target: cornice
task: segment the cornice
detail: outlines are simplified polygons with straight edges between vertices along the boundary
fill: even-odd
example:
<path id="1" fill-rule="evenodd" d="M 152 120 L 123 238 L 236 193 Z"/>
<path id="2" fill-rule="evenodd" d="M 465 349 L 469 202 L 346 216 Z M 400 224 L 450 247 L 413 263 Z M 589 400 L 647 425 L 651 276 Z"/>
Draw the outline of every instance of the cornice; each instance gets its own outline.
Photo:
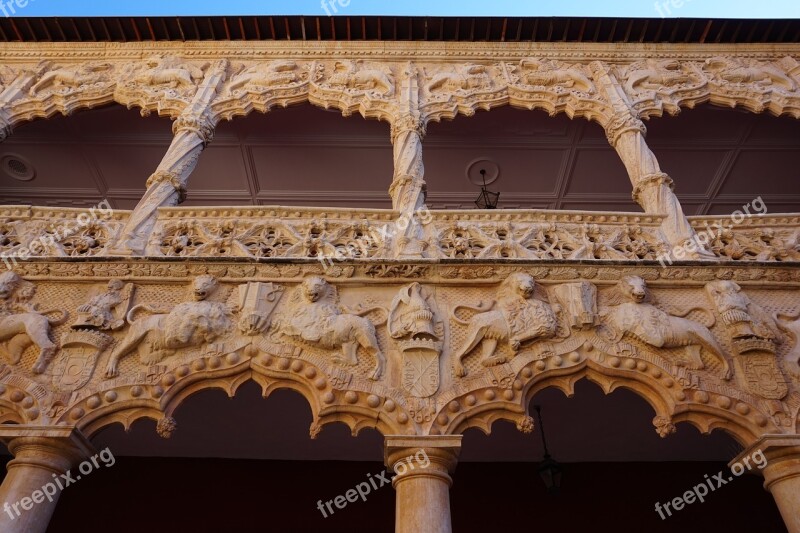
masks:
<path id="1" fill-rule="evenodd" d="M 408 58 L 437 61 L 490 60 L 511 60 L 531 56 L 544 56 L 555 59 L 622 61 L 653 57 L 681 59 L 703 59 L 715 55 L 734 55 L 747 58 L 760 59 L 800 55 L 800 44 L 715 44 L 563 43 L 462 43 L 452 42 L 442 43 L 375 41 L 361 42 L 280 42 L 268 41 L 226 42 L 214 41 L 180 42 L 163 42 L 121 43 L 5 43 L 0 50 L 0 58 L 5 62 L 27 62 L 43 60 L 78 61 L 94 58 L 118 60 L 140 60 L 154 53 L 174 54 L 187 58 L 247 60 L 289 57 L 308 59 L 323 58 L 352 57 L 400 61 Z"/>

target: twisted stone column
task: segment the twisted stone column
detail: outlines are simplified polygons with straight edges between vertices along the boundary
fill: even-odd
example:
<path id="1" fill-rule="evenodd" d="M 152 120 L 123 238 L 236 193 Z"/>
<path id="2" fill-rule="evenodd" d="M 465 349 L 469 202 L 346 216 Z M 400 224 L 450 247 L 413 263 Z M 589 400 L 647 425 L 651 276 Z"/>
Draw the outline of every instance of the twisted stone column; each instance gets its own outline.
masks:
<path id="1" fill-rule="evenodd" d="M 227 61 L 222 60 L 209 71 L 194 97 L 192 102 L 175 121 L 172 128 L 174 137 L 164 157 L 146 183 L 147 189 L 128 220 L 121 236 L 108 255 L 144 255 L 149 236 L 156 222 L 158 208 L 176 205 L 184 201 L 189 176 L 195 168 L 201 153 L 213 138 L 215 123 L 209 114 L 209 108 L 217 90 L 226 77 Z"/>
<path id="2" fill-rule="evenodd" d="M 0 429 L 0 436 L 14 457 L 7 465 L 8 472 L 0 488 L 0 530 L 4 533 L 45 533 L 58 501 L 63 483 L 60 476 L 79 463 L 83 459 L 92 455 L 94 450 L 89 442 L 76 430 L 65 426 L 43 427 L 6 426 Z"/>
<path id="3" fill-rule="evenodd" d="M 424 206 L 426 186 L 424 179 L 424 166 L 422 158 L 422 142 L 426 129 L 424 121 L 417 115 L 409 114 L 401 117 L 392 124 L 391 130 L 393 149 L 394 171 L 393 180 L 389 190 L 392 201 L 393 209 L 408 214 L 415 212 Z"/>
<path id="4" fill-rule="evenodd" d="M 446 435 L 442 436 L 386 436 L 384 450 L 385 465 L 396 473 L 392 483 L 396 491 L 396 533 L 451 533 L 452 529 L 449 499 L 449 489 L 453 483 L 450 475 L 455 469 L 461 444 L 461 435 Z"/>
<path id="5" fill-rule="evenodd" d="M 746 458 L 752 466 L 754 454 L 762 453 L 767 462 L 763 469 L 759 469 L 759 465 L 754 465 L 751 471 L 760 472 L 765 479 L 764 486 L 773 496 L 789 533 L 800 533 L 800 435 L 765 435 L 738 455 L 730 464 L 738 463 L 743 464 Z"/>
<path id="6" fill-rule="evenodd" d="M 631 106 L 623 89 L 614 75 L 601 62 L 594 62 L 591 66 L 598 87 L 605 95 L 613 114 L 604 126 L 609 143 L 617 152 L 625 167 L 633 187 L 632 198 L 649 214 L 661 214 L 666 216 L 661 228 L 667 242 L 671 248 L 685 247 L 686 257 L 697 259 L 712 259 L 716 257 L 697 243 L 695 232 L 686 218 L 679 201 L 673 192 L 673 180 L 661 170 L 656 157 L 645 141 L 646 127 Z M 694 244 L 685 246 L 690 239 Z"/>

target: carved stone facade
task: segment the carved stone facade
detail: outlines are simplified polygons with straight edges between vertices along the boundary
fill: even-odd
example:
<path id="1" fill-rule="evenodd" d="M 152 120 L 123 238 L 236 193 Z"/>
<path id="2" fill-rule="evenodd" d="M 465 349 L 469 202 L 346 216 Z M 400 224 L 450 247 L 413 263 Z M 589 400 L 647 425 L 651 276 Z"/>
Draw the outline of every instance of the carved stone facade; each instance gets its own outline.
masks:
<path id="1" fill-rule="evenodd" d="M 529 400 L 548 385 L 570 392 L 578 380 L 588 378 L 609 392 L 623 385 L 645 398 L 655 410 L 654 427 L 664 437 L 685 420 L 705 432 L 721 427 L 746 447 L 767 435 L 794 438 L 800 431 L 800 217 L 763 217 L 720 233 L 685 261 L 673 261 L 672 251 L 719 218 L 685 216 L 646 141 L 643 120 L 707 102 L 800 118 L 797 48 L 654 47 L 633 50 L 599 46 L 462 45 L 446 55 L 427 45 L 347 46 L 266 44 L 126 45 L 75 45 L 67 54 L 54 45 L 8 45 L 0 54 L 11 70 L 0 98 L 5 137 L 18 122 L 114 103 L 173 117 L 175 140 L 147 182 L 147 193 L 133 212 L 118 211 L 68 237 L 37 246 L 53 223 L 75 218 L 71 210 L 8 206 L 0 208 L 0 251 L 11 269 L 0 277 L 0 422 L 38 428 L 68 425 L 89 436 L 110 424 L 153 418 L 164 437 L 175 431 L 174 411 L 187 396 L 205 388 L 222 388 L 232 395 L 243 382 L 256 380 L 267 394 L 282 387 L 299 391 L 313 411 L 312 438 L 326 423 L 345 422 L 355 433 L 368 426 L 386 435 L 430 438 L 457 435 L 474 426 L 489 432 L 494 421 L 505 418 L 530 433 Z M 502 105 L 544 110 L 599 122 L 626 166 L 635 198 L 646 213 L 426 211 L 422 141 L 427 123 Z M 391 122 L 394 148 L 393 211 L 250 207 L 175 208 L 189 184 L 189 176 L 219 121 L 301 102 Z M 458 444 L 448 440 L 440 474 L 447 478 Z"/>

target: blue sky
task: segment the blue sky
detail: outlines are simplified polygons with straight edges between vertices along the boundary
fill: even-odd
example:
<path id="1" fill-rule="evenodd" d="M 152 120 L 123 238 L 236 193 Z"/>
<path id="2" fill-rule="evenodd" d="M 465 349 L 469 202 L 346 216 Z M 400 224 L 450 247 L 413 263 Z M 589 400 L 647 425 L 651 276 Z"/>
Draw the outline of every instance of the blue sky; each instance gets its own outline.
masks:
<path id="1" fill-rule="evenodd" d="M 16 10 L 16 16 L 143 16 L 212 15 L 325 15 L 321 1 L 332 3 L 339 14 L 356 15 L 400 15 L 461 16 L 596 16 L 643 17 L 760 18 L 800 18 L 800 0 L 764 0 L 757 2 L 750 0 L 396 0 L 348 0 L 320 0 L 138 0 L 134 1 L 106 0 L 28 0 L 29 4 Z"/>

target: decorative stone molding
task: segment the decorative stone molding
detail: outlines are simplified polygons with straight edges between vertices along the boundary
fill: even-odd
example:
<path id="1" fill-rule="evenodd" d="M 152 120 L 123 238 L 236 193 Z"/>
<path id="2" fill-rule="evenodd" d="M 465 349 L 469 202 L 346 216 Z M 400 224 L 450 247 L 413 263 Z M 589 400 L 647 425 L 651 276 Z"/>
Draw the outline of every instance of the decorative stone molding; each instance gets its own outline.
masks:
<path id="1" fill-rule="evenodd" d="M 277 208 L 245 206 L 200 208 L 160 208 L 147 246 L 140 255 L 147 257 L 229 257 L 314 259 L 336 271 L 342 268 L 337 264 L 350 259 L 393 259 L 395 244 L 411 220 L 391 211 L 367 209 Z M 663 217 L 636 213 L 496 210 L 492 212 L 437 210 L 416 217 L 421 245 L 414 251 L 407 247 L 405 258 L 473 259 L 606 260 L 618 261 L 639 260 L 675 263 L 669 256 L 670 247 L 659 232 Z M 131 211 L 114 210 L 81 227 L 77 217 L 85 217 L 86 210 L 19 206 L 0 206 L 0 255 L 0 259 L 13 266 L 30 257 L 92 257 L 115 254 L 108 244 L 118 239 Z M 687 219 L 696 232 L 703 233 L 709 249 L 720 260 L 738 262 L 792 262 L 800 260 L 800 220 L 793 216 L 754 216 L 734 225 L 728 217 L 691 217 Z M 59 237 L 59 226 L 76 230 L 67 237 Z M 663 175 L 653 175 L 653 180 L 662 184 Z M 175 181 L 169 173 L 163 173 L 170 183 Z"/>
<path id="2" fill-rule="evenodd" d="M 0 374 L 0 420 L 37 425 L 72 423 L 90 435 L 114 421 L 127 426 L 139 418 L 168 419 L 186 396 L 206 388 L 222 388 L 231 394 L 249 378 L 261 384 L 265 395 L 278 388 L 293 388 L 307 398 L 314 414 L 312 435 L 332 421 L 346 422 L 354 432 L 370 426 L 386 434 L 417 435 L 457 434 L 472 426 L 488 432 L 495 419 L 507 419 L 526 430 L 529 401 L 538 390 L 551 385 L 570 393 L 576 381 L 587 377 L 609 392 L 622 385 L 645 397 L 660 418 L 674 425 L 687 420 L 705 432 L 720 426 L 744 444 L 763 434 L 797 432 L 800 401 L 798 327 L 800 273 L 779 263 L 736 266 L 691 265 L 670 267 L 607 263 L 453 262 L 342 262 L 348 276 L 328 275 L 318 261 L 279 263 L 114 260 L 89 263 L 29 262 L 17 265 L 25 283 L 36 285 L 39 298 L 67 303 L 61 311 L 77 318 L 73 324 L 48 322 L 49 338 L 56 339 L 50 363 L 40 375 L 33 371 L 40 349 L 26 342 L 32 333 L 21 329 L 15 334 L 26 341 L 18 359 L 8 359 Z M 730 328 L 740 328 L 719 305 L 728 296 L 709 300 L 708 291 L 732 287 L 731 299 L 747 297 L 748 316 L 774 317 L 779 336 L 772 353 L 757 347 L 745 352 Z M 750 374 L 773 367 L 785 391 L 759 387 Z M 658 423 L 660 433 L 667 435 L 668 423 Z M 3 342 L 0 351 L 7 358 L 9 342 Z M 460 361 L 467 375 L 452 369 Z M 107 288 L 85 283 L 109 281 Z"/>

